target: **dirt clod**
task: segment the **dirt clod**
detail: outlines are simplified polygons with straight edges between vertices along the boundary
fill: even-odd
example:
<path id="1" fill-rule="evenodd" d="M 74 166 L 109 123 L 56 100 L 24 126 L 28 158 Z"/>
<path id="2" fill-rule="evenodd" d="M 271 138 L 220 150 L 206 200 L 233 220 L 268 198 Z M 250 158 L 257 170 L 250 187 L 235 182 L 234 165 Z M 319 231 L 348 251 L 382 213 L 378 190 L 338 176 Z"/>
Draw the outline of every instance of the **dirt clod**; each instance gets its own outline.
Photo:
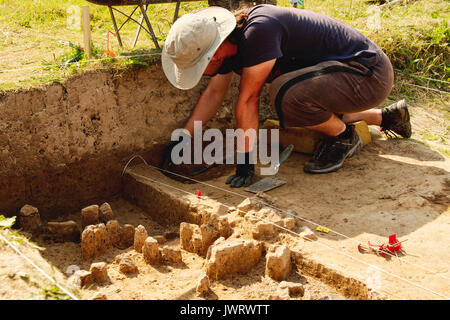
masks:
<path id="1" fill-rule="evenodd" d="M 202 237 L 199 225 L 194 224 L 190 224 L 183 221 L 180 225 L 180 244 L 181 248 L 189 252 L 200 254 L 202 249 Z"/>
<path id="2" fill-rule="evenodd" d="M 131 259 L 127 258 L 121 258 L 119 264 L 119 269 L 121 273 L 125 274 L 129 274 L 137 272 L 138 269 L 134 262 Z"/>
<path id="3" fill-rule="evenodd" d="M 99 217 L 100 221 L 106 224 L 109 221 L 114 219 L 114 214 L 112 209 L 109 203 L 105 202 L 99 208 Z"/>
<path id="4" fill-rule="evenodd" d="M 296 219 L 293 217 L 290 217 L 283 219 L 283 226 L 288 229 L 291 230 L 293 230 L 295 228 L 296 224 Z"/>
<path id="5" fill-rule="evenodd" d="M 34 233 L 39 231 L 41 227 L 41 223 L 40 216 L 38 209 L 36 207 L 29 205 L 25 205 L 20 209 L 19 216 L 19 223 L 22 230 Z"/>
<path id="6" fill-rule="evenodd" d="M 82 230 L 84 230 L 88 225 L 92 225 L 100 223 L 99 222 L 99 209 L 98 205 L 93 205 L 86 207 L 81 210 L 81 220 Z"/>
<path id="7" fill-rule="evenodd" d="M 300 236 L 305 239 L 308 240 L 313 240 L 313 241 L 317 240 L 317 237 L 312 230 L 305 226 L 304 225 L 301 229 Z"/>
<path id="8" fill-rule="evenodd" d="M 104 294 L 100 292 L 96 292 L 94 295 L 89 298 L 89 300 L 107 300 L 107 296 Z"/>
<path id="9" fill-rule="evenodd" d="M 91 273 L 91 272 L 84 270 L 78 270 L 73 275 L 76 280 L 76 281 L 80 288 L 83 287 L 85 287 L 93 283 L 94 281 L 94 279 Z"/>
<path id="10" fill-rule="evenodd" d="M 112 244 L 117 247 L 120 246 L 120 237 L 121 229 L 120 225 L 117 220 L 110 220 L 106 225 L 108 235 Z"/>
<path id="11" fill-rule="evenodd" d="M 137 227 L 136 227 L 134 235 L 134 249 L 138 252 L 142 252 L 142 247 L 144 243 L 148 236 L 148 234 L 144 226 L 140 225 Z"/>
<path id="12" fill-rule="evenodd" d="M 278 288 L 276 291 L 269 296 L 269 300 L 288 300 L 290 299 L 289 290 L 286 288 Z"/>
<path id="13" fill-rule="evenodd" d="M 210 256 L 206 264 L 206 274 L 213 279 L 220 279 L 233 274 L 244 274 L 254 267 L 261 257 L 262 253 L 262 244 L 254 240 L 249 240 L 234 239 L 222 241 L 212 247 L 210 252 Z"/>
<path id="14" fill-rule="evenodd" d="M 252 232 L 252 237 L 255 239 L 267 239 L 272 238 L 275 234 L 275 230 L 273 224 L 266 222 L 262 221 L 258 221 L 254 226 Z"/>
<path id="15" fill-rule="evenodd" d="M 149 264 L 157 264 L 160 262 L 160 258 L 161 258 L 158 246 L 158 242 L 152 237 L 147 237 L 147 238 L 144 243 L 142 249 L 143 256 L 145 261 Z"/>
<path id="16" fill-rule="evenodd" d="M 111 247 L 111 243 L 107 231 L 105 224 L 98 224 L 96 225 L 88 225 L 82 233 L 81 239 L 81 243 L 82 255 L 83 259 L 89 261 L 102 254 L 109 248 Z"/>
<path id="17" fill-rule="evenodd" d="M 199 277 L 199 278 L 197 281 L 196 291 L 199 296 L 205 296 L 209 293 L 210 289 L 210 284 L 208 276 L 204 273 Z"/>
<path id="18" fill-rule="evenodd" d="M 106 282 L 108 278 L 107 265 L 105 262 L 97 262 L 99 263 L 95 263 L 91 264 L 90 271 L 92 275 L 95 282 L 98 283 L 102 283 Z"/>
<path id="19" fill-rule="evenodd" d="M 202 224 L 200 227 L 201 237 L 201 241 L 202 245 L 200 254 L 205 256 L 209 247 L 220 235 L 219 233 L 212 225 L 208 224 Z"/>
<path id="20" fill-rule="evenodd" d="M 154 239 L 157 240 L 158 244 L 164 244 L 166 242 L 166 238 L 165 237 L 161 235 L 156 235 L 158 236 L 153 236 Z"/>
<path id="21" fill-rule="evenodd" d="M 119 246 L 122 250 L 128 248 L 134 244 L 134 240 L 135 230 L 134 226 L 129 224 L 125 224 L 121 229 L 120 234 L 120 241 Z"/>
<path id="22" fill-rule="evenodd" d="M 47 230 L 51 238 L 56 242 L 78 242 L 80 239 L 80 231 L 78 226 L 75 221 L 69 220 L 71 221 L 59 222 L 48 222 L 47 226 Z"/>
<path id="23" fill-rule="evenodd" d="M 247 198 L 239 204 L 237 205 L 237 209 L 240 210 L 239 213 L 240 216 L 244 216 L 248 211 L 253 210 L 257 210 L 261 209 L 261 207 L 260 200 L 256 200 L 258 199 L 254 197 L 250 198 Z"/>
<path id="24" fill-rule="evenodd" d="M 280 288 L 283 289 L 287 288 L 289 293 L 289 296 L 293 297 L 294 296 L 303 296 L 304 294 L 304 287 L 301 283 L 297 283 L 293 282 L 282 281 L 279 285 Z"/>
<path id="25" fill-rule="evenodd" d="M 174 248 L 166 246 L 165 246 L 160 249 L 160 251 L 161 257 L 163 261 L 168 263 L 175 264 L 182 263 L 182 257 L 181 250 L 179 249 Z"/>

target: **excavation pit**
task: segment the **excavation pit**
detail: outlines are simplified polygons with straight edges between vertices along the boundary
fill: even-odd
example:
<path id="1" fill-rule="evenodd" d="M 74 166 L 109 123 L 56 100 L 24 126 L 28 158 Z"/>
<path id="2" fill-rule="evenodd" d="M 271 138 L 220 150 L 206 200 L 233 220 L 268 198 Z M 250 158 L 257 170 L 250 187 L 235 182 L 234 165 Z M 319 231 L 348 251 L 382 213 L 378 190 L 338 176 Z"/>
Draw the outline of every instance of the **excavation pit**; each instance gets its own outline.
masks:
<path id="1" fill-rule="evenodd" d="M 145 245 L 140 252 L 136 250 L 135 243 L 123 246 L 111 245 L 90 259 L 83 256 L 83 245 L 80 239 L 56 240 L 50 235 L 44 232 L 30 237 L 41 249 L 40 254 L 43 260 L 50 264 L 60 273 L 64 275 L 62 284 L 76 292 L 84 299 L 255 299 L 340 299 L 355 298 L 353 289 L 347 289 L 347 293 L 318 280 L 314 276 L 316 269 L 324 271 L 320 266 L 308 265 L 313 272 L 305 272 L 305 261 L 299 252 L 293 252 L 289 259 L 292 269 L 285 278 L 276 280 L 267 275 L 266 266 L 266 252 L 284 237 L 282 233 L 266 241 L 254 240 L 251 234 L 251 225 L 235 211 L 223 211 L 217 202 L 205 196 L 204 203 L 194 195 L 182 198 L 176 193 L 160 189 L 160 186 L 146 183 L 146 188 L 155 188 L 154 192 L 159 192 L 159 205 L 164 204 L 165 211 L 158 206 L 153 207 L 152 214 L 126 199 L 129 195 L 108 201 L 114 214 L 114 220 L 121 226 L 130 225 L 143 228 L 159 248 L 160 255 L 156 261 L 146 260 Z M 231 230 L 226 239 L 219 234 L 213 239 L 206 241 L 207 247 L 200 251 L 183 246 L 183 225 L 195 226 L 203 230 L 205 225 L 212 226 L 217 216 L 228 219 Z M 217 277 L 208 271 L 209 261 L 214 259 L 214 253 L 208 252 L 208 248 L 218 248 L 229 242 L 235 251 L 227 258 L 228 267 L 219 272 Z M 252 262 L 243 269 L 238 267 L 249 260 L 248 250 L 244 257 L 237 247 L 242 243 L 251 243 L 259 248 Z M 81 231 L 81 212 L 77 211 L 57 218 L 52 222 L 74 221 Z M 210 284 L 206 292 L 198 293 L 198 281 L 206 272 Z M 160 219 L 161 223 L 156 222 L 153 218 L 157 212 L 168 212 L 169 220 Z M 97 270 L 99 264 L 104 264 L 105 274 L 96 280 L 94 274 Z M 286 283 L 297 288 L 289 293 Z M 79 271 L 71 275 L 75 266 Z M 87 225 L 85 230 L 98 225 Z M 190 222 L 175 222 L 182 221 L 187 217 Z M 347 284 L 343 276 L 341 284 Z M 321 273 L 321 278 L 328 273 Z M 200 226 L 194 223 L 199 220 Z M 335 273 L 329 270 L 330 276 Z M 129 179 L 133 178 L 131 173 Z"/>
<path id="2" fill-rule="evenodd" d="M 230 192 L 224 181 L 235 169 L 231 166 L 218 166 L 199 178 L 200 182 L 187 184 L 169 178 L 155 169 L 173 130 L 182 126 L 206 85 L 206 79 L 191 91 L 181 91 L 169 86 L 159 64 L 126 72 L 92 71 L 42 88 L 0 93 L 0 214 L 17 217 L 21 208 L 27 204 L 37 208 L 42 221 L 49 222 L 48 227 L 65 229 L 58 239 L 41 232 L 32 237 L 43 250 L 22 247 L 42 266 L 52 264 L 62 283 L 71 286 L 66 270 L 74 265 L 79 268 L 86 284 L 80 290 L 81 298 L 134 299 L 354 299 L 371 298 L 369 287 L 374 275 L 367 266 L 380 266 L 387 272 L 381 275 L 381 288 L 387 298 L 436 299 L 448 293 L 448 286 L 439 276 L 448 277 L 447 259 L 433 249 L 429 234 L 434 233 L 433 242 L 445 242 L 448 229 L 449 160 L 418 142 L 403 140 L 387 141 L 373 134 L 373 142 L 367 145 L 357 157 L 348 160 L 340 172 L 319 176 L 304 175 L 300 167 L 309 157 L 295 152 L 280 168 L 279 177 L 287 182 L 285 186 L 269 191 L 263 200 L 285 210 L 273 213 L 270 208 L 252 208 L 252 203 L 239 206 L 245 198 L 256 196 L 239 189 L 242 197 Z M 147 234 L 158 243 L 159 257 L 147 259 L 132 246 L 110 246 L 89 261 L 83 259 L 81 244 L 81 210 L 92 205 L 102 206 L 106 201 L 110 205 L 119 226 L 145 227 Z M 409 239 L 404 248 L 411 253 L 405 264 L 395 259 L 385 261 L 376 256 L 362 255 L 357 251 L 357 243 L 382 242 L 395 232 L 400 240 Z M 235 127 L 233 109 L 238 93 L 238 78 L 234 80 L 223 107 L 207 126 L 223 129 Z M 277 250 L 277 246 L 285 246 L 290 250 L 291 269 L 286 279 L 273 280 L 265 273 L 268 252 L 281 259 L 277 264 L 287 269 L 284 250 Z M 0 252 L 0 264 L 7 270 L 25 269 L 26 262 L 13 258 L 14 251 L 6 249 Z M 246 249 L 254 255 L 254 264 L 242 269 L 233 268 L 233 253 L 230 259 L 224 252 L 235 252 L 238 257 Z M 271 110 L 265 87 L 261 100 L 261 125 L 267 119 L 277 119 Z M 209 272 L 209 289 L 203 275 L 208 272 L 208 260 L 214 259 L 228 265 L 223 277 L 221 272 Z M 305 219 L 333 229 L 348 238 L 319 232 Z M 0 289 L 0 298 L 31 298 L 25 293 Z M 93 273 L 102 275 L 106 266 L 96 265 L 90 273 L 91 264 L 106 262 L 107 278 L 95 283 Z M 316 237 L 305 239 L 286 230 L 301 234 L 307 225 Z M 122 172 L 126 164 L 134 155 L 141 155 L 150 166 L 136 159 Z M 190 235 L 185 246 L 181 238 L 181 226 Z M 409 277 L 409 284 L 388 274 Z M 5 285 L 14 287 L 13 278 L 5 277 Z M 205 224 L 218 226 L 223 225 L 216 233 Z M 426 272 L 410 263 L 425 264 Z M 147 254 L 150 258 L 153 245 L 149 242 Z M 272 224 L 253 216 L 259 214 Z M 285 214 L 291 211 L 296 218 Z M 300 283 L 304 292 L 296 287 Z"/>
<path id="3" fill-rule="evenodd" d="M 233 227 L 228 224 L 207 240 L 208 228 L 203 227 L 216 218 L 230 215 L 230 211 L 219 202 L 221 198 L 213 200 L 214 190 L 197 184 L 184 184 L 173 181 L 155 170 L 150 170 L 137 159 L 132 162 L 123 175 L 123 169 L 132 156 L 138 154 L 152 165 L 157 165 L 173 130 L 182 125 L 208 81 L 202 80 L 198 87 L 186 93 L 169 86 L 159 65 L 155 64 L 150 67 L 123 72 L 105 70 L 88 72 L 65 81 L 34 89 L 1 93 L 0 100 L 1 113 L 0 158 L 0 211 L 7 216 L 20 216 L 19 211 L 27 204 L 37 209 L 41 223 L 39 230 L 19 229 L 26 236 L 30 236 L 42 249 L 29 253 L 42 264 L 54 266 L 63 285 L 72 288 L 74 277 L 73 272 L 79 268 L 75 284 L 83 298 L 132 299 L 254 299 L 289 298 L 289 295 L 279 293 L 278 282 L 265 276 L 265 246 L 261 240 L 253 240 L 251 225 L 237 228 L 233 237 Z M 219 238 L 228 241 L 234 237 L 239 242 L 245 235 L 259 247 L 260 253 L 247 269 L 209 279 L 210 289 L 197 291 L 197 282 L 204 272 L 208 248 Z M 83 231 L 88 229 L 108 231 L 113 228 L 109 217 L 89 220 L 89 214 L 81 214 L 87 207 L 100 211 L 105 202 L 109 204 L 119 231 L 142 226 L 159 247 L 159 263 L 150 264 L 142 252 L 136 251 L 131 240 L 113 243 L 86 253 L 82 245 Z M 293 298 L 316 299 L 325 297 L 343 299 L 343 295 L 330 287 L 293 271 L 286 280 L 305 286 L 307 294 Z M 237 97 L 238 79 L 234 79 L 231 89 L 220 111 L 207 126 L 223 129 L 234 126 L 233 106 Z M 183 249 L 180 237 L 180 227 L 183 223 L 197 226 L 205 234 L 201 248 L 193 252 Z M 275 117 L 268 103 L 266 88 L 261 103 L 261 121 Z M 223 166 L 212 172 L 212 179 L 231 173 L 231 166 Z M 104 235 L 93 242 L 106 242 Z M 198 188 L 202 193 L 201 200 L 195 195 Z M 16 226 L 25 227 L 23 217 Z M 236 205 L 243 200 L 235 198 L 232 202 Z M 106 263 L 106 267 L 98 267 L 95 263 Z M 95 282 L 94 273 L 103 280 Z M 241 216 L 235 212 L 236 220 L 242 220 Z M 169 188 L 175 183 L 178 189 Z M 107 274 L 100 277 L 106 268 Z"/>

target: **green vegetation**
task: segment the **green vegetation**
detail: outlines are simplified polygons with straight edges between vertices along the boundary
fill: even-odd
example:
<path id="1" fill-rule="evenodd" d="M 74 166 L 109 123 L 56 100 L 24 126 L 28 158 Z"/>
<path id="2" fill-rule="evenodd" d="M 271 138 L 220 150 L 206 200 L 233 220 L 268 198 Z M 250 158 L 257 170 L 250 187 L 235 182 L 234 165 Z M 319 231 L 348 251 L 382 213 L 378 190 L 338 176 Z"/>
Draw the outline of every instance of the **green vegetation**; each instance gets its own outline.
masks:
<path id="1" fill-rule="evenodd" d="M 61 291 L 58 286 L 54 285 L 52 285 L 52 286 L 44 288 L 40 293 L 42 295 L 43 295 L 46 300 L 71 300 L 70 296 L 62 292 Z"/>
<path id="2" fill-rule="evenodd" d="M 2 215 L 0 215 L 0 228 L 11 228 L 14 224 L 16 220 L 16 217 L 14 216 L 10 218 L 6 218 Z"/>
<path id="3" fill-rule="evenodd" d="M 409 77 L 412 83 L 445 91 L 449 91 L 450 71 L 449 47 L 450 37 L 450 29 L 448 23 L 450 8 L 446 0 L 431 0 L 405 1 L 392 5 L 385 4 L 378 6 L 362 0 L 305 0 L 305 8 L 334 17 L 358 29 L 379 45 L 389 56 L 395 68 Z M 79 12 L 82 5 L 89 5 L 94 49 L 93 59 L 107 58 L 106 49 L 107 41 L 106 32 L 114 30 L 107 6 L 95 5 L 83 0 L 60 1 L 56 0 L 0 0 L 0 27 L 6 36 L 0 49 L 0 58 L 9 51 L 7 48 L 39 42 L 39 48 L 42 52 L 40 61 L 30 61 L 29 57 L 23 57 L 23 62 L 19 66 L 38 64 L 45 72 L 34 72 L 23 71 L 29 75 L 17 84 L 44 81 L 58 81 L 83 69 L 115 66 L 120 68 L 135 65 L 147 65 L 152 56 L 125 59 L 121 58 L 101 63 L 79 63 L 86 60 L 83 49 L 78 43 L 82 43 Z M 148 53 L 154 46 L 149 35 L 142 31 L 136 48 L 130 47 L 138 25 L 129 22 L 122 27 L 121 34 L 125 47 L 120 49 L 111 33 L 108 45 L 117 56 Z M 171 26 L 176 4 L 157 4 L 148 6 L 148 16 L 161 46 Z M 208 6 L 206 1 L 183 2 L 180 7 L 180 15 Z M 131 13 L 134 7 L 128 6 L 117 8 L 124 12 Z M 119 26 L 125 21 L 125 17 L 116 11 Z M 289 6 L 289 0 L 278 0 L 278 6 Z M 4 74 L 1 79 L 0 88 L 7 88 Z M 10 63 L 6 65 L 0 60 L 0 69 L 11 67 Z M 67 42 L 74 43 L 73 47 L 67 48 Z M 19 34 L 23 39 L 17 40 L 14 34 Z M 135 12 L 134 18 L 139 18 Z"/>

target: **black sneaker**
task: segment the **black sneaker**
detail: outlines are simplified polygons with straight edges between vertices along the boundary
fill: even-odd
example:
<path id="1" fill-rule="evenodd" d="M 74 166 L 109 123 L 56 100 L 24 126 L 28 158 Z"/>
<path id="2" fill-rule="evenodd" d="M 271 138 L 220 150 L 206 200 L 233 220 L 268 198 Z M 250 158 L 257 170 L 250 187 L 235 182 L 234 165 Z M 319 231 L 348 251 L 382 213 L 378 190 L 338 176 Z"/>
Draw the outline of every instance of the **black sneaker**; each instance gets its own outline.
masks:
<path id="1" fill-rule="evenodd" d="M 410 117 L 406 101 L 403 99 L 383 109 L 382 110 L 382 122 L 380 127 L 381 131 L 385 133 L 388 138 L 396 138 L 399 136 L 406 138 L 411 138 L 411 128 Z"/>
<path id="2" fill-rule="evenodd" d="M 335 137 L 327 137 L 320 142 L 317 147 L 312 158 L 305 163 L 304 167 L 304 171 L 308 173 L 327 173 L 335 171 L 341 168 L 345 159 L 351 157 L 360 151 L 362 147 L 362 142 L 355 129 L 354 125 L 348 124 L 351 130 L 351 136 L 346 139 Z"/>

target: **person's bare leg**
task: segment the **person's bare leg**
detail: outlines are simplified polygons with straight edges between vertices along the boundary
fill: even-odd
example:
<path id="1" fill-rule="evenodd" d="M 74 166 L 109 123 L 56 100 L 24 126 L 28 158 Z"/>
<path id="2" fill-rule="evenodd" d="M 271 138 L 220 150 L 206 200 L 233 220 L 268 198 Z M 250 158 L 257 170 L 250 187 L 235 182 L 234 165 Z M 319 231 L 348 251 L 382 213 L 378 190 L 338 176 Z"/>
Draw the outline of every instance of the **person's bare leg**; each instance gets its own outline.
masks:
<path id="1" fill-rule="evenodd" d="M 338 136 L 341 133 L 345 131 L 346 127 L 344 122 L 336 116 L 337 115 L 332 114 L 331 118 L 325 122 L 322 123 L 317 125 L 311 126 L 307 126 L 305 127 L 311 130 L 320 132 L 332 137 Z"/>
<path id="2" fill-rule="evenodd" d="M 381 125 L 382 120 L 382 116 L 381 109 L 370 109 L 365 111 L 353 113 L 345 113 L 342 118 L 342 122 L 349 123 L 363 120 L 364 121 L 369 125 Z"/>

